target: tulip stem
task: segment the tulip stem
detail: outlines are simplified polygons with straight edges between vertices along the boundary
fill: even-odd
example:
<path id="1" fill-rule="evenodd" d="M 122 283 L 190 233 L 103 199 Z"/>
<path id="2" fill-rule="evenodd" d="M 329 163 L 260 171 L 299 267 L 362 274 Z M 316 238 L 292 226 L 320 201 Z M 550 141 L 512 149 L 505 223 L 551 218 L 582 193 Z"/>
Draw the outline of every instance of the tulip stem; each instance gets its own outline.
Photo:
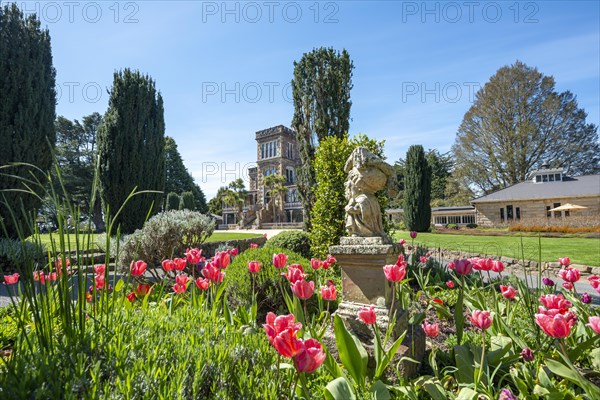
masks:
<path id="1" fill-rule="evenodd" d="M 301 373 L 297 373 L 296 376 L 296 378 L 293 385 L 291 392 L 291 397 L 292 399 L 296 397 L 295 394 L 296 389 L 300 375 L 299 374 Z"/>
<path id="2" fill-rule="evenodd" d="M 483 371 L 483 367 L 485 352 L 485 332 L 486 331 L 482 330 L 482 349 L 480 363 L 479 369 L 477 373 L 477 378 L 475 382 L 475 391 L 477 391 L 477 388 L 481 378 Z"/>

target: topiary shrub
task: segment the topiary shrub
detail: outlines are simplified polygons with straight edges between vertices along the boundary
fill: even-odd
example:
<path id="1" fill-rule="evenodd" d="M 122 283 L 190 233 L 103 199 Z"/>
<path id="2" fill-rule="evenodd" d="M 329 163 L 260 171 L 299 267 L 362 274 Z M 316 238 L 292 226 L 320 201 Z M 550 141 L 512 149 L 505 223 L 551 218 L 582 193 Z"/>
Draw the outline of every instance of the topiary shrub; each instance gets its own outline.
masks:
<path id="1" fill-rule="evenodd" d="M 265 247 L 279 247 L 299 254 L 304 257 L 309 259 L 311 258 L 310 241 L 308 233 L 298 230 L 292 230 L 288 231 L 284 231 L 267 240 Z"/>
<path id="2" fill-rule="evenodd" d="M 166 210 L 178 210 L 181 202 L 180 196 L 177 193 L 171 192 L 167 195 L 166 206 Z"/>
<path id="3" fill-rule="evenodd" d="M 211 218 L 198 212 L 186 210 L 173 210 L 160 213 L 152 217 L 146 222 L 141 230 L 137 230 L 132 234 L 122 239 L 120 245 L 119 254 L 117 254 L 118 266 L 125 267 L 130 265 L 131 261 L 142 259 L 150 265 L 158 265 L 164 258 L 181 257 L 187 248 L 200 246 L 214 231 L 215 225 Z"/>
<path id="4" fill-rule="evenodd" d="M 281 274 L 286 272 L 287 268 L 276 269 L 272 264 L 273 254 L 284 253 L 288 255 L 288 264 L 301 264 L 307 276 L 306 280 L 315 282 L 315 293 L 311 299 L 316 302 L 316 294 L 319 290 L 315 272 L 310 266 L 310 261 L 298 254 L 283 248 L 267 247 L 263 248 L 250 249 L 236 256 L 226 271 L 224 282 L 227 286 L 230 304 L 234 307 L 247 307 L 251 305 L 252 294 L 251 275 L 248 271 L 248 261 L 258 261 L 263 264 L 259 272 L 255 274 L 255 280 L 258 309 L 257 321 L 264 321 L 267 312 L 272 311 L 279 314 L 288 313 L 280 289 L 280 284 L 291 295 L 290 286 Z"/>
<path id="5" fill-rule="evenodd" d="M 181 193 L 181 199 L 179 207 L 180 209 L 195 210 L 195 201 L 193 193 L 190 191 L 186 192 Z"/>
<path id="6" fill-rule="evenodd" d="M 0 239 L 0 273 L 7 273 L 22 272 L 24 266 L 28 259 L 32 259 L 35 261 L 44 261 L 45 250 L 42 246 L 36 243 L 27 241 L 23 243 L 18 240 L 4 239 Z"/>

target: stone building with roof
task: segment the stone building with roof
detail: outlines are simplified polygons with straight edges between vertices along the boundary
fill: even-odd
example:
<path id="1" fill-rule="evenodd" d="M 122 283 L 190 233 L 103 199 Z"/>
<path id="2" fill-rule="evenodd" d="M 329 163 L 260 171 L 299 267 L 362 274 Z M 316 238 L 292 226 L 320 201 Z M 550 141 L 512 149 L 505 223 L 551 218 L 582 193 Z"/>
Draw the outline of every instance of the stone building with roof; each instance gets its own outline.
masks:
<path id="1" fill-rule="evenodd" d="M 471 204 L 476 208 L 476 223 L 482 225 L 504 225 L 524 220 L 554 218 L 567 218 L 571 215 L 594 218 L 600 221 L 600 175 L 588 175 L 571 177 L 564 174 L 564 169 L 551 169 L 543 165 L 541 169 L 531 172 L 525 181 L 472 200 Z M 586 209 L 574 212 L 567 211 L 549 211 L 565 204 L 572 204 L 586 207 Z"/>
<path id="2" fill-rule="evenodd" d="M 248 172 L 249 180 L 248 194 L 244 207 L 244 227 L 266 228 L 277 227 L 302 227 L 304 215 L 296 184 L 296 170 L 301 163 L 295 131 L 282 125 L 277 126 L 258 131 L 255 135 L 257 156 L 256 167 L 249 168 Z M 268 188 L 263 183 L 263 178 L 269 175 L 280 175 L 285 177 L 285 195 L 272 198 Z M 228 226 L 238 224 L 236 208 L 224 206 L 223 211 L 223 224 Z"/>

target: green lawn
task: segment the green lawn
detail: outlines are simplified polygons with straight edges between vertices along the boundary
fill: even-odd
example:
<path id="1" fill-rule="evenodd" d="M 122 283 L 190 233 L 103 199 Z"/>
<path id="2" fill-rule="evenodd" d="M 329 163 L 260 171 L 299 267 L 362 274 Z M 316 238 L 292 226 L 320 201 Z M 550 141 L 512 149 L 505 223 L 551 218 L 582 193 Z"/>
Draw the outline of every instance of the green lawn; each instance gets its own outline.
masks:
<path id="1" fill-rule="evenodd" d="M 484 236 L 449 234 L 419 233 L 414 242 L 431 247 L 437 247 L 454 250 L 459 250 L 476 253 L 504 256 L 512 258 L 534 260 L 539 260 L 539 244 L 538 237 L 522 236 L 522 245 L 520 235 L 502 236 Z M 560 257 L 569 257 L 573 263 L 596 266 L 600 266 L 600 238 L 549 238 L 541 237 L 541 255 L 542 261 L 556 261 Z M 404 239 L 410 244 L 411 239 L 408 232 L 398 232 L 394 235 L 397 240 Z"/>
<path id="2" fill-rule="evenodd" d="M 213 235 L 208 238 L 205 242 L 212 242 L 232 240 L 245 239 L 256 237 L 260 237 L 260 235 L 249 233 L 227 232 L 214 232 Z M 48 248 L 50 247 L 51 239 L 50 234 L 40 234 L 41 243 Z M 75 247 L 75 234 L 69 234 L 65 236 L 65 241 L 71 241 L 71 248 Z M 84 244 L 79 247 L 86 248 L 87 246 L 88 235 L 80 235 L 80 240 L 84 240 Z M 59 234 L 53 234 L 52 237 L 56 242 L 59 238 Z M 91 236 L 91 243 L 94 244 L 96 239 L 94 233 Z M 57 248 L 59 245 L 57 242 Z"/>

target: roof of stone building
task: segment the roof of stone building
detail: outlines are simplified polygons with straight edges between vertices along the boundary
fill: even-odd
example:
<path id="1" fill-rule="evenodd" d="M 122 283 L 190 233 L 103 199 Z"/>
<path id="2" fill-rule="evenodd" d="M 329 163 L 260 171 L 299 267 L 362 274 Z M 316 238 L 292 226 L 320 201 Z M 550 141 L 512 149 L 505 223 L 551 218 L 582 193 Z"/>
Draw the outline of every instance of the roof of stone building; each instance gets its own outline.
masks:
<path id="1" fill-rule="evenodd" d="M 283 125 L 279 125 L 272 127 L 261 130 L 256 132 L 256 139 L 278 134 L 283 133 L 290 135 L 295 137 L 296 134 L 295 131 Z"/>
<path id="2" fill-rule="evenodd" d="M 516 200 L 526 200 L 564 198 L 577 197 L 600 196 L 600 174 L 595 175 L 586 175 L 574 177 L 569 177 L 563 176 L 563 181 L 553 182 L 546 182 L 536 183 L 531 180 L 519 183 L 478 198 L 471 200 L 472 203 L 501 201 Z"/>

